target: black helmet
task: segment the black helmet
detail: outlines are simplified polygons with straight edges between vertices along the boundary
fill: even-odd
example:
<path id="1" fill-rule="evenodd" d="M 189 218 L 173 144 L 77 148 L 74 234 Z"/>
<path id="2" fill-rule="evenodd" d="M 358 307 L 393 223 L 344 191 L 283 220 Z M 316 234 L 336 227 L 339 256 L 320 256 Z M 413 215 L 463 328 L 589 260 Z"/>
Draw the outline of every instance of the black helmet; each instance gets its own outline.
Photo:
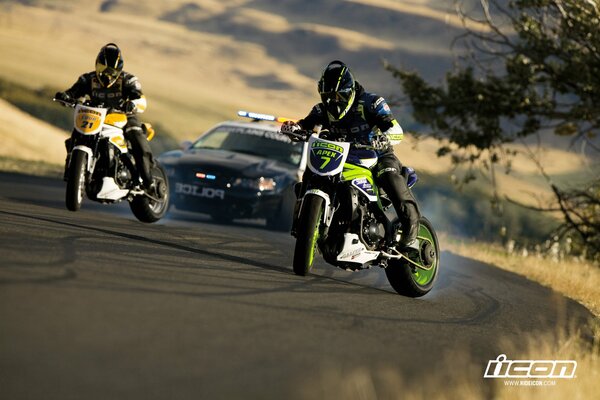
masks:
<path id="1" fill-rule="evenodd" d="M 96 71 L 96 75 L 98 79 L 104 87 L 109 87 L 113 85 L 120 75 L 123 69 L 123 61 L 121 52 L 117 45 L 113 43 L 110 43 L 102 47 L 97 57 L 95 67 Z"/>
<path id="2" fill-rule="evenodd" d="M 354 101 L 356 92 L 354 79 L 348 68 L 343 62 L 337 60 L 329 63 L 325 69 L 318 84 L 318 88 L 321 99 L 329 114 L 336 120 L 342 119 L 347 113 Z"/>

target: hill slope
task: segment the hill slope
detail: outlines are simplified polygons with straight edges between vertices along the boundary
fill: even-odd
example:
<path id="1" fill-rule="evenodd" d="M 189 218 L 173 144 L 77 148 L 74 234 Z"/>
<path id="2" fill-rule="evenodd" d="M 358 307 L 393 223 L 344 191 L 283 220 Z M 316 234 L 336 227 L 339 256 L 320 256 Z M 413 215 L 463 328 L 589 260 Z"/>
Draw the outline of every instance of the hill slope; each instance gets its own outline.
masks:
<path id="1" fill-rule="evenodd" d="M 67 136 L 64 132 L 23 112 L 1 99 L 0 100 L 0 138 L 2 138 L 2 146 L 0 146 L 0 156 L 15 157 L 35 161 L 43 161 L 53 164 L 60 164 L 64 163 L 65 157 L 65 150 L 64 141 Z"/>
<path id="2" fill-rule="evenodd" d="M 387 96 L 394 94 L 399 87 L 382 68 L 379 60 L 385 56 L 395 63 L 418 68 L 421 73 L 434 79 L 450 64 L 449 43 L 459 30 L 459 24 L 447 9 L 448 2 L 420 0 L 395 1 L 353 0 L 344 1 L 322 0 L 213 0 L 191 1 L 180 0 L 139 2 L 131 0 L 93 0 L 82 2 L 59 0 L 27 0 L 26 6 L 17 1 L 4 1 L 0 7 L 0 72 L 0 78 L 36 89 L 43 87 L 68 88 L 81 73 L 92 70 L 98 49 L 107 42 L 117 42 L 124 50 L 125 68 L 139 76 L 149 102 L 149 108 L 145 118 L 165 126 L 180 140 L 193 138 L 216 122 L 234 118 L 236 110 L 242 109 L 301 118 L 317 100 L 316 82 L 323 66 L 333 58 L 341 58 L 350 63 L 358 79 L 370 89 Z M 412 150 L 410 138 L 398 148 L 400 159 L 422 171 L 450 174 L 451 166 L 447 160 L 434 159 L 435 143 L 427 140 Z M 527 192 L 544 192 L 545 185 L 524 161 L 515 165 L 518 176 L 499 178 L 502 186 L 518 190 L 518 198 L 528 197 Z M 61 163 L 64 159 L 63 137 L 55 132 L 35 140 L 48 145 L 35 151 L 48 153 L 42 157 Z M 574 173 L 584 162 L 577 155 L 552 152 L 552 159 L 563 161 L 550 172 Z M 9 144 L 31 128 L 15 128 L 22 131 L 14 135 L 15 129 L 0 131 L 4 149 L 28 147 Z M 15 113 L 14 118 L 30 121 L 28 116 Z M 402 116 L 403 109 L 397 109 L 395 114 Z M 15 111 L 4 108 L 3 114 Z M 47 132 L 39 127 L 36 132 Z"/>

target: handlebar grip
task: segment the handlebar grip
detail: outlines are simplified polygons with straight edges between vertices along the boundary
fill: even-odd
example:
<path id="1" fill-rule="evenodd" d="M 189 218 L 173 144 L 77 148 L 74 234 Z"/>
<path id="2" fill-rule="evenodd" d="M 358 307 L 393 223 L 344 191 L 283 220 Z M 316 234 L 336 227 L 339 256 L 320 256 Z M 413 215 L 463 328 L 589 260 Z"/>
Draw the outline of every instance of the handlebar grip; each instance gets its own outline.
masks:
<path id="1" fill-rule="evenodd" d="M 69 107 L 74 108 L 76 104 L 77 103 L 71 102 L 69 102 L 61 99 L 53 98 L 52 100 L 61 104 L 66 107 Z"/>
<path id="2" fill-rule="evenodd" d="M 292 140 L 293 141 L 306 141 L 308 136 L 307 132 L 303 130 L 299 130 L 295 132 L 284 132 L 280 130 L 279 133 L 286 136 Z"/>

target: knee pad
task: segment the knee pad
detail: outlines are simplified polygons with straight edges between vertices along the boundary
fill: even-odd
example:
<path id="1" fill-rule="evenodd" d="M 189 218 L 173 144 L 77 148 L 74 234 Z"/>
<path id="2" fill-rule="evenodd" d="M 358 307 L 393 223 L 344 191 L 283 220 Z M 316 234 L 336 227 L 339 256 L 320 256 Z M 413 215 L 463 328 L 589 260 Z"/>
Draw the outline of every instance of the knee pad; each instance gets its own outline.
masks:
<path id="1" fill-rule="evenodd" d="M 415 202 L 409 201 L 403 203 L 403 213 L 411 224 L 416 224 L 419 222 L 420 218 L 420 214 L 418 206 Z"/>
<path id="2" fill-rule="evenodd" d="M 396 168 L 392 167 L 386 167 L 377 171 L 377 173 L 376 177 L 378 177 L 378 178 L 387 173 L 397 174 L 398 172 L 398 170 Z"/>

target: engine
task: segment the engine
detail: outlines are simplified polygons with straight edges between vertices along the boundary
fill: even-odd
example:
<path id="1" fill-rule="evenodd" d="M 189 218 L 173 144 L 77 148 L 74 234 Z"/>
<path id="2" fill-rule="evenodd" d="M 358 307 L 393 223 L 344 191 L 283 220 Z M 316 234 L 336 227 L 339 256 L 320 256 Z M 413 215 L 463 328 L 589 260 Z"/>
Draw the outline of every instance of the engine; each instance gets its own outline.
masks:
<path id="1" fill-rule="evenodd" d="M 117 166 L 117 172 L 116 176 L 118 184 L 122 187 L 125 187 L 126 185 L 132 178 L 131 174 L 129 170 L 123 163 L 119 163 Z"/>
<path id="2" fill-rule="evenodd" d="M 374 218 L 370 216 L 366 216 L 363 220 L 362 225 L 362 236 L 364 241 L 371 247 L 376 246 L 381 240 L 385 239 L 385 229 L 382 223 L 378 222 Z"/>

